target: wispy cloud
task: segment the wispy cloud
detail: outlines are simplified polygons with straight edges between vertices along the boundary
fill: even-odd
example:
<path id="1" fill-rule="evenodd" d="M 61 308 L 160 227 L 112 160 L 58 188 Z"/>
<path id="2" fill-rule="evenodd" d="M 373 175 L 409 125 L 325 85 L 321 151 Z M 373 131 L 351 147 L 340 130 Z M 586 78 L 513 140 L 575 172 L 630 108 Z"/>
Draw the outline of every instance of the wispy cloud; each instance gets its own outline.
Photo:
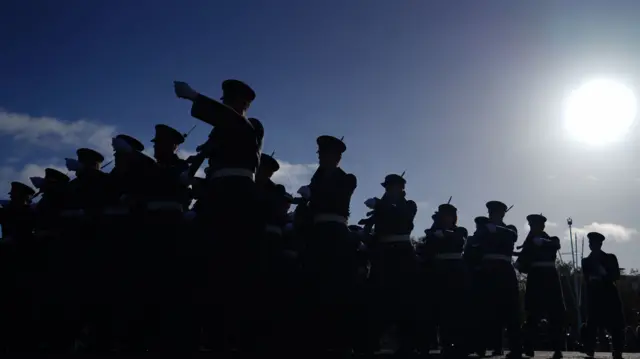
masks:
<path id="1" fill-rule="evenodd" d="M 4 166 L 0 167 L 0 193 L 7 193 L 10 188 L 10 182 L 15 181 L 19 181 L 31 186 L 30 177 L 44 177 L 44 172 L 46 168 L 54 168 L 64 173 L 68 172 L 65 167 L 58 164 L 39 164 L 31 163 L 24 165 L 20 170 L 10 166 Z"/>
<path id="2" fill-rule="evenodd" d="M 587 180 L 595 182 L 600 180 L 595 176 L 593 175 L 588 175 L 586 178 L 587 178 Z"/>
<path id="3" fill-rule="evenodd" d="M 295 193 L 302 186 L 309 184 L 311 178 L 319 166 L 316 164 L 293 164 L 285 161 L 279 160 L 280 168 L 273 176 L 272 179 L 275 183 L 281 184 L 285 186 L 288 192 Z"/>
<path id="4" fill-rule="evenodd" d="M 93 121 L 83 119 L 75 121 L 65 121 L 52 117 L 33 117 L 27 114 L 14 113 L 0 109 L 0 134 L 12 136 L 15 141 L 24 141 L 30 144 L 51 149 L 58 149 L 64 146 L 77 147 L 89 147 L 97 150 L 106 155 L 111 151 L 111 139 L 115 133 L 115 126 L 106 125 Z"/>
<path id="5" fill-rule="evenodd" d="M 593 222 L 591 224 L 580 227 L 573 227 L 572 231 L 574 235 L 578 234 L 578 239 L 590 232 L 598 232 L 604 235 L 607 239 L 619 242 L 625 242 L 636 239 L 638 236 L 638 230 L 634 228 L 629 228 L 618 224 Z M 564 234 L 565 239 L 569 239 L 569 232 L 567 229 Z"/>

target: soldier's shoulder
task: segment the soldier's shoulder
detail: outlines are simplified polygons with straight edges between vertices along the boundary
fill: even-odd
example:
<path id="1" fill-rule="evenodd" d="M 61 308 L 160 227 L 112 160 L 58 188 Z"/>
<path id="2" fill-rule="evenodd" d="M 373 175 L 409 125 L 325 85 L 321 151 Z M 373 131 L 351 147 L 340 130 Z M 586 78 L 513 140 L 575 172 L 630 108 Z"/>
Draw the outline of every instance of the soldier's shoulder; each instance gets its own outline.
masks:
<path id="1" fill-rule="evenodd" d="M 517 234 L 518 232 L 517 227 L 511 224 L 510 224 L 506 226 L 506 228 L 512 231 Z"/>
<path id="2" fill-rule="evenodd" d="M 344 178 L 344 182 L 346 186 L 355 188 L 356 186 L 357 188 L 357 179 L 355 175 L 350 173 L 345 173 Z"/>
<path id="3" fill-rule="evenodd" d="M 468 234 L 468 230 L 464 227 L 457 227 L 456 230 L 456 232 L 460 234 L 464 237 L 467 237 L 469 233 Z"/>

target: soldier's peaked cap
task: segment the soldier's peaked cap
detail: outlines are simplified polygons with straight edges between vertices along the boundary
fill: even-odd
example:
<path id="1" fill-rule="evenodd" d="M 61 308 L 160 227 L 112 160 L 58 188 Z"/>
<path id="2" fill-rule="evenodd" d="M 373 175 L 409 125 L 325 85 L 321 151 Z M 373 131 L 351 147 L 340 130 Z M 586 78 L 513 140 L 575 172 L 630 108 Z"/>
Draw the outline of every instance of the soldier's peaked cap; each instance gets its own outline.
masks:
<path id="1" fill-rule="evenodd" d="M 46 168 L 45 171 L 45 180 L 49 181 L 58 182 L 68 182 L 70 179 L 67 175 L 55 169 L 51 168 Z"/>
<path id="2" fill-rule="evenodd" d="M 605 240 L 605 236 L 598 232 L 589 232 L 587 235 L 588 239 L 591 240 L 599 242 L 603 242 Z"/>
<path id="3" fill-rule="evenodd" d="M 387 186 L 392 185 L 404 185 L 406 184 L 406 180 L 401 176 L 396 174 L 391 174 L 386 176 L 384 181 L 381 185 L 386 188 Z"/>
<path id="4" fill-rule="evenodd" d="M 140 141 L 133 137 L 125 134 L 120 134 L 115 137 L 123 140 L 134 150 L 140 152 L 144 150 L 144 145 Z"/>
<path id="5" fill-rule="evenodd" d="M 489 218 L 485 216 L 479 216 L 475 218 L 474 221 L 477 224 L 483 224 L 488 222 L 489 220 Z"/>
<path id="6" fill-rule="evenodd" d="M 346 145 L 342 140 L 332 136 L 326 135 L 322 135 L 317 138 L 317 144 L 320 151 L 334 151 L 340 153 L 344 153 L 347 149 Z"/>
<path id="7" fill-rule="evenodd" d="M 76 151 L 76 152 L 78 160 L 80 163 L 102 163 L 104 160 L 104 156 L 98 152 L 94 150 L 86 148 L 81 148 Z"/>
<path id="8" fill-rule="evenodd" d="M 507 205 L 502 202 L 498 201 L 490 201 L 486 203 L 486 206 L 489 211 L 501 211 L 506 212 L 507 208 L 508 208 Z"/>
<path id="9" fill-rule="evenodd" d="M 539 223 L 543 224 L 546 223 L 547 219 L 546 217 L 541 214 L 531 214 L 526 217 L 526 218 L 529 223 Z"/>
<path id="10" fill-rule="evenodd" d="M 16 182 L 11 182 L 11 191 L 14 192 L 22 193 L 28 196 L 32 196 L 36 193 L 34 189 L 33 189 L 29 186 L 21 182 L 14 181 Z"/>
<path id="11" fill-rule="evenodd" d="M 151 142 L 155 142 L 162 138 L 171 141 L 171 143 L 178 145 L 184 143 L 185 140 L 184 135 L 177 130 L 167 125 L 163 124 L 159 124 L 155 126 L 156 133 L 154 139 L 151 140 Z"/>
<path id="12" fill-rule="evenodd" d="M 249 86 L 243 82 L 238 80 L 233 79 L 230 79 L 223 81 L 222 86 L 223 93 L 223 97 L 233 97 L 237 98 L 239 97 L 251 102 L 255 100 L 256 95 L 253 89 Z"/>
<path id="13" fill-rule="evenodd" d="M 275 158 L 270 155 L 269 155 L 262 153 L 261 155 L 260 162 L 260 166 L 264 166 L 266 168 L 270 169 L 270 170 L 275 172 L 279 170 L 280 166 L 278 162 Z"/>
<path id="14" fill-rule="evenodd" d="M 441 204 L 438 208 L 438 212 L 445 213 L 450 213 L 454 214 L 457 213 L 457 209 L 454 205 L 447 203 L 445 204 Z"/>

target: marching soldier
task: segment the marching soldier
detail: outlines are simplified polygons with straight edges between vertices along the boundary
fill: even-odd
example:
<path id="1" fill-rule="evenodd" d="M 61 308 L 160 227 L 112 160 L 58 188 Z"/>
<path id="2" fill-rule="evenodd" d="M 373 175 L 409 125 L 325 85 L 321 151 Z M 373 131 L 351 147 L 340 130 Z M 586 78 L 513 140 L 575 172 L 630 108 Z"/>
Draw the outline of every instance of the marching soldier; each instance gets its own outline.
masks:
<path id="1" fill-rule="evenodd" d="M 356 176 L 347 173 L 339 167 L 342 155 L 346 150 L 346 146 L 342 140 L 331 136 L 321 136 L 317 138 L 319 167 L 314 174 L 309 185 L 301 187 L 298 193 L 308 201 L 309 217 L 313 222 L 309 237 L 305 238 L 307 243 L 303 261 L 305 279 L 310 285 L 306 294 L 311 303 L 308 313 L 312 317 L 307 320 L 309 327 L 309 338 L 312 342 L 306 347 L 315 350 L 335 350 L 339 352 L 346 350 L 350 346 L 351 332 L 349 317 L 353 286 L 352 264 L 358 249 L 352 247 L 349 241 L 350 233 L 347 223 L 350 212 L 350 203 L 351 197 L 357 186 Z"/>
<path id="2" fill-rule="evenodd" d="M 440 205 L 435 215 L 435 219 L 431 228 L 425 231 L 425 252 L 432 257 L 433 269 L 433 283 L 431 287 L 435 302 L 431 308 L 433 312 L 431 316 L 440 329 L 440 340 L 445 357 L 455 357 L 467 355 L 465 346 L 466 342 L 465 323 L 468 306 L 466 302 L 468 298 L 467 291 L 467 268 L 462 259 L 462 253 L 468 233 L 465 227 L 457 227 L 457 208 L 449 203 Z"/>
<path id="3" fill-rule="evenodd" d="M 372 298 L 374 302 L 372 316 L 380 320 L 374 320 L 375 338 L 380 338 L 391 326 L 396 325 L 398 331 L 399 347 L 399 353 L 409 354 L 414 348 L 414 309 L 405 298 L 414 297 L 413 293 L 416 283 L 417 263 L 414 249 L 410 236 L 414 226 L 413 222 L 417 212 L 417 206 L 414 201 L 406 199 L 405 187 L 406 181 L 401 175 L 389 174 L 381 184 L 384 188 L 385 192 L 381 199 L 373 198 L 366 201 L 365 205 L 373 210 L 372 216 L 375 235 L 370 247 L 371 259 L 371 270 L 370 279 L 372 287 Z"/>
<path id="4" fill-rule="evenodd" d="M 597 232 L 591 232 L 587 234 L 591 254 L 582 260 L 582 266 L 586 283 L 588 315 L 585 337 L 585 352 L 589 357 L 593 357 L 597 330 L 605 327 L 611 335 L 614 359 L 621 359 L 624 345 L 624 317 L 621 303 L 616 283 L 620 278 L 620 270 L 617 258 L 614 254 L 607 253 L 602 250 L 602 246 L 605 236 Z"/>
<path id="5" fill-rule="evenodd" d="M 100 217 L 98 239 L 102 255 L 98 260 L 100 261 L 100 277 L 103 284 L 98 300 L 102 308 L 96 335 L 92 344 L 96 351 L 107 351 L 115 346 L 120 350 L 126 352 L 137 349 L 141 351 L 142 339 L 132 333 L 140 327 L 142 307 L 139 295 L 131 295 L 138 290 L 141 281 L 140 272 L 143 250 L 138 234 L 142 233 L 140 227 L 142 223 L 139 208 L 134 204 L 141 199 L 146 184 L 142 183 L 145 165 L 142 160 L 144 145 L 135 138 L 122 133 L 111 139 L 114 152 L 114 167 L 107 176 L 105 195 L 105 204 Z"/>
<path id="6" fill-rule="evenodd" d="M 246 118 L 246 113 L 256 94 L 247 84 L 237 80 L 225 80 L 222 85 L 223 95 L 221 103 L 198 93 L 182 82 L 175 82 L 176 96 L 192 101 L 192 116 L 213 126 L 208 142 L 198 148 L 199 153 L 192 162 L 189 173 L 193 175 L 205 159 L 209 159 L 209 182 L 206 195 L 198 203 L 197 226 L 203 228 L 206 238 L 215 238 L 215 243 L 208 241 L 202 251 L 209 256 L 206 261 L 209 265 L 207 283 L 211 283 L 207 290 L 204 311 L 209 325 L 217 325 L 217 333 L 211 333 L 212 337 L 224 338 L 224 343 L 216 347 L 230 351 L 232 341 L 240 350 L 255 350 L 257 337 L 255 321 L 263 314 L 254 311 L 253 299 L 260 275 L 255 265 L 259 257 L 259 240 L 265 228 L 262 214 L 259 209 L 255 174 L 259 164 L 264 134 L 264 128 L 259 120 Z"/>
<path id="7" fill-rule="evenodd" d="M 491 201 L 486 204 L 488 211 L 489 223 L 478 229 L 474 235 L 482 247 L 483 257 L 479 275 L 480 279 L 485 287 L 482 294 L 483 309 L 485 310 L 485 321 L 490 326 L 486 332 L 489 337 L 487 341 L 495 342 L 497 334 L 501 336 L 502 330 L 506 325 L 510 352 L 507 356 L 511 359 L 522 357 L 521 336 L 519 318 L 519 287 L 516 275 L 512 263 L 512 257 L 515 243 L 517 239 L 517 228 L 512 225 L 506 225 L 503 221 L 508 209 L 504 203 L 497 201 Z"/>
<path id="8" fill-rule="evenodd" d="M 174 153 L 185 140 L 183 134 L 171 127 L 163 124 L 157 124 L 155 128 L 155 136 L 151 141 L 153 145 L 153 155 L 157 162 L 147 167 L 143 176 L 146 186 L 145 207 L 143 218 L 145 237 L 140 238 L 144 243 L 148 272 L 144 275 L 147 287 L 145 310 L 145 319 L 147 348 L 152 351 L 182 351 L 196 344 L 188 342 L 194 337 L 193 325 L 187 323 L 193 318 L 188 311 L 191 307 L 190 276 L 187 272 L 192 262 L 186 256 L 186 248 L 190 241 L 184 241 L 184 213 L 188 208 L 190 198 L 187 185 L 181 179 L 181 175 L 189 169 L 188 164 Z M 181 312 L 165 310 L 173 306 L 184 308 Z"/>
<path id="9" fill-rule="evenodd" d="M 549 325 L 549 333 L 552 341 L 554 353 L 553 358 L 557 359 L 561 358 L 564 347 L 564 329 L 563 322 L 565 311 L 563 295 L 559 276 L 555 266 L 556 256 L 560 246 L 560 241 L 558 237 L 551 237 L 544 231 L 547 218 L 540 214 L 532 214 L 526 217 L 530 227 L 530 231 L 524 242 L 515 265 L 520 272 L 527 274 L 527 281 L 525 297 L 525 309 L 527 317 L 524 327 L 525 339 L 524 352 L 526 356 L 533 357 L 536 337 L 538 332 L 539 323 L 546 313 Z"/>
<path id="10" fill-rule="evenodd" d="M 95 150 L 84 148 L 76 150 L 77 158 L 76 164 L 68 166 L 75 170 L 76 178 L 70 181 L 66 188 L 63 210 L 59 213 L 62 226 L 62 236 L 59 249 L 64 252 L 58 254 L 65 260 L 61 265 L 62 275 L 68 279 L 62 286 L 61 293 L 66 296 L 64 300 L 65 312 L 69 319 L 66 323 L 69 345 L 74 345 L 74 340 L 82 338 L 88 329 L 95 330 L 95 325 L 97 320 L 96 299 L 100 293 L 102 284 L 98 281 L 100 268 L 98 259 L 102 256 L 100 245 L 96 240 L 98 231 L 98 221 L 106 201 L 107 175 L 101 171 L 101 164 L 104 160 L 104 156 Z M 73 278 L 85 285 L 79 286 L 69 278 Z"/>
<path id="11" fill-rule="evenodd" d="M 12 351 L 27 351 L 31 349 L 29 345 L 32 338 L 30 330 L 34 327 L 34 319 L 32 315 L 34 290 L 33 285 L 36 281 L 34 266 L 39 263 L 33 261 L 36 248 L 32 240 L 33 222 L 34 218 L 31 206 L 31 200 L 35 192 L 31 187 L 20 182 L 11 182 L 10 198 L 8 202 L 0 207 L 0 224 L 2 228 L 2 240 L 0 244 L 0 264 L 4 273 L 2 283 L 5 292 L 0 299 L 3 310 L 3 319 L 0 323 L 2 334 L 1 345 L 3 350 Z"/>

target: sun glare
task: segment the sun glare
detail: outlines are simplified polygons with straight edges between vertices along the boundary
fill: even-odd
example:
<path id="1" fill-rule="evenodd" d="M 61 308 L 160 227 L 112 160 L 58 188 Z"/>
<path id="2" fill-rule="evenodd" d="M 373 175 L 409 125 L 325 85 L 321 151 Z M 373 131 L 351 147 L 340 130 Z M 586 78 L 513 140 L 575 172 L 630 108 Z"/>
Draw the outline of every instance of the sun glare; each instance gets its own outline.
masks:
<path id="1" fill-rule="evenodd" d="M 565 126 L 569 133 L 578 140 L 593 145 L 601 145 L 622 139 L 632 126 L 637 112 L 637 105 L 635 97 L 631 89 L 620 83 L 605 79 L 591 80 L 573 91 L 567 99 L 565 105 Z"/>

